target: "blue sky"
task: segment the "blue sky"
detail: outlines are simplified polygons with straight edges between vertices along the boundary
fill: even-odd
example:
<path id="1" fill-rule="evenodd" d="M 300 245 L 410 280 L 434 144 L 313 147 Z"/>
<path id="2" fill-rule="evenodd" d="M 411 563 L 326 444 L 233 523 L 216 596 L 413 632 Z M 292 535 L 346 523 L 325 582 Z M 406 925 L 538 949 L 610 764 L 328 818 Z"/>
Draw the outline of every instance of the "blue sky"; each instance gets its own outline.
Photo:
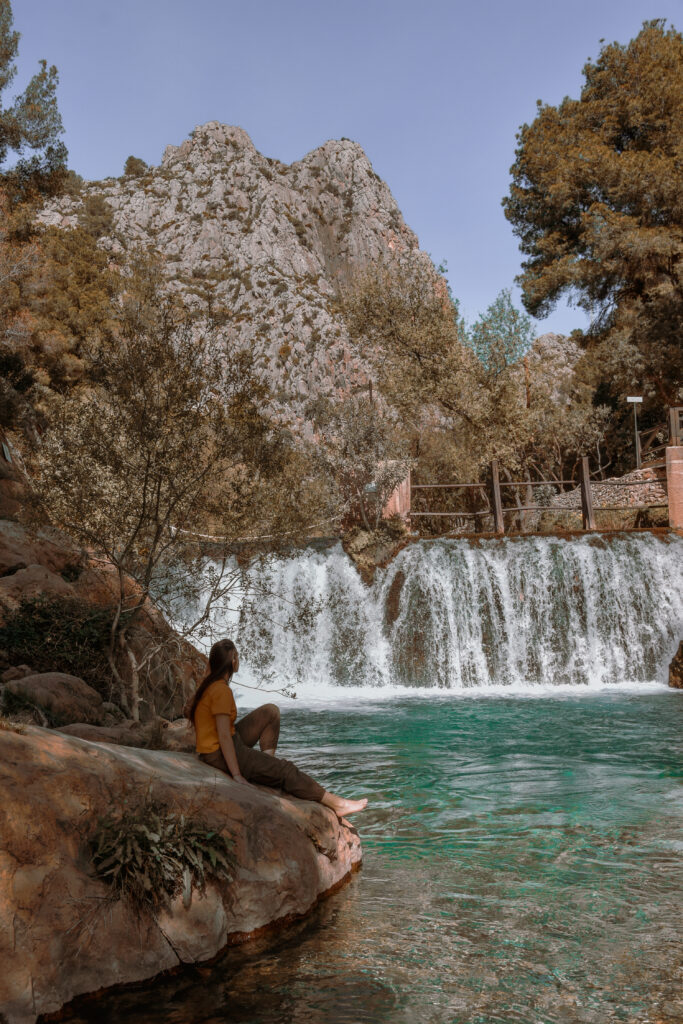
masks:
<path id="1" fill-rule="evenodd" d="M 598 52 L 601 40 L 627 42 L 648 18 L 663 17 L 683 30 L 683 0 L 574 0 L 570 5 L 544 0 L 347 0 L 335 3 L 322 0 L 12 0 L 16 28 L 21 32 L 18 89 L 43 57 L 60 69 L 59 98 L 72 167 L 88 179 L 120 174 L 129 153 L 158 164 L 167 143 L 179 144 L 196 125 L 213 119 L 243 127 L 264 154 L 290 163 L 330 138 L 345 136 L 362 144 L 377 173 L 388 183 L 407 221 L 436 262 L 448 260 L 450 283 L 466 317 L 473 320 L 520 271 L 520 254 L 499 202 L 508 188 L 518 126 L 534 117 L 537 98 L 553 103 L 580 93 L 583 63 Z M 537 331 L 567 331 L 586 322 L 581 311 L 563 306 L 537 325 Z"/>

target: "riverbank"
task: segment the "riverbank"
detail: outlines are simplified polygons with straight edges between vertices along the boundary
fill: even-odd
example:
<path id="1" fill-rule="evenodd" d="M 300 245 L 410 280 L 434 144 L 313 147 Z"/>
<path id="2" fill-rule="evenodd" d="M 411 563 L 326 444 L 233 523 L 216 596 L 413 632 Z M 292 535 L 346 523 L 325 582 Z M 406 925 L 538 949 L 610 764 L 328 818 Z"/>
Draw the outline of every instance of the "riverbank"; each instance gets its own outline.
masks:
<path id="1" fill-rule="evenodd" d="M 241 942 L 270 927 L 285 924 L 309 912 L 323 896 L 338 887 L 361 863 L 360 837 L 352 826 L 340 823 L 331 810 L 254 786 L 243 787 L 189 755 L 92 743 L 30 725 L 21 731 L 0 729 L 0 832 L 4 838 L 0 855 L 0 954 L 4 966 L 0 978 L 0 1012 L 6 1024 L 32 1024 L 40 1014 L 54 1012 L 78 994 L 149 978 L 182 965 L 212 959 L 225 945 Z M 204 893 L 193 891 L 189 906 L 180 894 L 158 913 L 137 910 L 127 899 L 113 899 L 110 886 L 95 875 L 89 846 L 100 819 L 150 795 L 162 806 L 202 822 L 208 829 L 225 830 L 234 842 L 236 864 L 232 883 L 208 881 Z"/>

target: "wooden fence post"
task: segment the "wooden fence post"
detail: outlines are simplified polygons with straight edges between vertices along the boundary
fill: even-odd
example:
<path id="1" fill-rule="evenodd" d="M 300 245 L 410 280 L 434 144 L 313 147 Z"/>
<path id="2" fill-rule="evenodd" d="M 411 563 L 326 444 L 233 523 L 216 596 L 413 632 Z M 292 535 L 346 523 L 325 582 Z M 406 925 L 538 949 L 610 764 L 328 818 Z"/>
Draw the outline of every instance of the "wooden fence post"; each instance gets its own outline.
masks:
<path id="1" fill-rule="evenodd" d="M 502 507 L 499 478 L 498 460 L 491 461 L 492 491 L 492 500 L 494 516 L 494 525 L 496 534 L 504 535 L 504 521 Z"/>
<path id="2" fill-rule="evenodd" d="M 596 530 L 593 508 L 589 464 L 588 457 L 582 457 L 581 464 L 580 482 L 583 528 L 585 530 Z"/>

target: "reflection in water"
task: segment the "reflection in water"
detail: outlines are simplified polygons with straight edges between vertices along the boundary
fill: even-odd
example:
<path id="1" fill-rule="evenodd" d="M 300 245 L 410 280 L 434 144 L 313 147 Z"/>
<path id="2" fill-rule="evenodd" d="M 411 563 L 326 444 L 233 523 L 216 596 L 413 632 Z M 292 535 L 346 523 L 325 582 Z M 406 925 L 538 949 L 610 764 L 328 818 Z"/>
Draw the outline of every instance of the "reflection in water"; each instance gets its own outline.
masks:
<path id="1" fill-rule="evenodd" d="M 241 1022 L 253 1024 L 354 1024 L 358 1022 L 485 1024 L 603 1024 L 614 1021 L 669 1024 L 683 1020 L 680 971 L 683 831 L 683 771 L 678 722 L 683 706 L 677 692 L 621 692 L 581 697 L 420 699 L 287 711 L 283 722 L 287 753 L 331 788 L 371 796 L 372 808 L 357 819 L 365 849 L 365 869 L 305 921 L 274 938 L 226 952 L 215 964 L 74 1008 L 70 1022 L 151 1024 Z"/>

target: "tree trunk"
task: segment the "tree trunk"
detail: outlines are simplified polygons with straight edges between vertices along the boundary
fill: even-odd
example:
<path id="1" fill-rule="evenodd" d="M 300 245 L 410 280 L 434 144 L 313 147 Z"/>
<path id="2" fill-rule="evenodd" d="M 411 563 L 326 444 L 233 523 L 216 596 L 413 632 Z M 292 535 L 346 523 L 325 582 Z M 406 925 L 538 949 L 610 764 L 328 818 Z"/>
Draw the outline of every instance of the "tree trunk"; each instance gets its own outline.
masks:
<path id="1" fill-rule="evenodd" d="M 139 710 L 140 700 L 139 671 L 139 667 L 134 653 L 128 643 L 124 632 L 120 636 L 120 644 L 128 660 L 130 667 L 130 705 L 129 712 L 133 720 L 137 722 L 140 720 Z"/>
<path id="2" fill-rule="evenodd" d="M 531 480 L 528 468 L 525 471 L 525 479 L 527 483 L 525 490 L 525 505 L 528 506 L 534 504 L 534 490 L 531 484 Z M 536 514 L 535 512 L 525 512 L 522 516 L 522 527 L 524 531 L 529 524 L 529 523 Z"/>
<path id="3" fill-rule="evenodd" d="M 358 489 L 359 504 L 361 515 L 362 520 L 365 527 L 367 531 L 371 533 L 373 532 L 368 519 L 363 499 L 362 492 Z"/>

